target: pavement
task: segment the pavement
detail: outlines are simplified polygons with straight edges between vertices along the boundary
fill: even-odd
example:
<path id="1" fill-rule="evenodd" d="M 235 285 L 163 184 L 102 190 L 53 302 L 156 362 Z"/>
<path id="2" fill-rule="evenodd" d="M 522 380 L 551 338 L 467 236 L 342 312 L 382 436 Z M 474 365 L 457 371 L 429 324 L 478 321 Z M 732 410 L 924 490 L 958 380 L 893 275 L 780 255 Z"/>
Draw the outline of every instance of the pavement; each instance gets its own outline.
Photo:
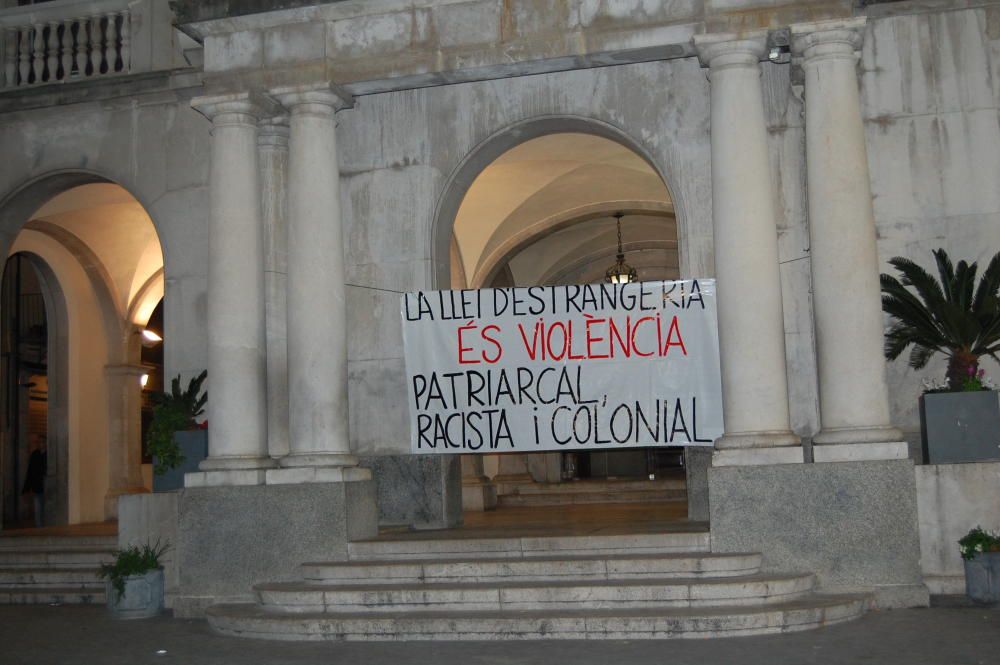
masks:
<path id="1" fill-rule="evenodd" d="M 871 612 L 858 621 L 812 631 L 775 636 L 697 640 L 647 641 L 596 641 L 345 643 L 315 643 L 260 641 L 215 635 L 203 620 L 178 620 L 166 616 L 144 621 L 113 621 L 101 606 L 0 606 L 0 665 L 298 665 L 302 664 L 401 665 L 415 664 L 442 665 L 617 665 L 831 665 L 835 664 L 924 665 L 1000 665 L 1000 607 L 975 607 L 959 598 L 939 599 L 933 608 Z"/>

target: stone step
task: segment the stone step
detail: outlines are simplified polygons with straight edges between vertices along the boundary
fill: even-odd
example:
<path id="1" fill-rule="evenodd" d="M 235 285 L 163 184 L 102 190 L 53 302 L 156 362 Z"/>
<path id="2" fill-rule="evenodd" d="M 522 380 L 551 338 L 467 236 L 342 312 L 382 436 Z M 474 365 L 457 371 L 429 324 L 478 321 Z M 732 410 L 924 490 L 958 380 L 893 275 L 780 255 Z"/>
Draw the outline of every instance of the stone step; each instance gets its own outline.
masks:
<path id="1" fill-rule="evenodd" d="M 596 504 L 633 503 L 642 503 L 686 501 L 688 496 L 685 490 L 629 490 L 623 491 L 610 490 L 586 492 L 505 494 L 498 496 L 498 507 L 521 507 Z"/>
<path id="2" fill-rule="evenodd" d="M 559 494 L 605 492 L 686 490 L 686 480 L 682 476 L 675 478 L 659 478 L 654 480 L 640 479 L 621 480 L 613 479 L 585 479 L 568 481 L 557 483 L 523 483 L 509 484 L 512 493 L 521 494 Z"/>
<path id="3" fill-rule="evenodd" d="M 88 548 L 60 549 L 16 549 L 0 550 L 0 567 L 5 568 L 93 568 L 102 563 L 111 561 L 114 556 L 113 548 L 97 547 Z"/>
<path id="4" fill-rule="evenodd" d="M 536 557 L 525 559 L 496 558 L 441 561 L 356 561 L 302 564 L 301 570 L 304 581 L 327 585 L 443 583 L 506 581 L 534 581 L 664 578 L 686 577 L 690 578 L 746 576 L 758 573 L 761 562 L 760 554 L 684 554 L 669 554 L 598 555 L 570 557 Z"/>
<path id="5" fill-rule="evenodd" d="M 35 585 L 23 587 L 0 588 L 0 605 L 13 605 L 28 604 L 32 605 L 51 604 L 79 605 L 94 604 L 101 604 L 105 602 L 105 588 L 103 584 L 84 588 L 70 587 L 44 587 Z"/>
<path id="6" fill-rule="evenodd" d="M 26 550 L 74 550 L 84 548 L 103 548 L 109 550 L 115 550 L 118 546 L 117 536 L 111 535 L 60 536 L 46 535 L 36 536 L 28 535 L 20 535 L 16 536 L 0 536 L 0 552 Z"/>
<path id="7" fill-rule="evenodd" d="M 602 555 L 708 552 L 711 538 L 707 529 L 687 532 L 648 534 L 598 535 L 551 537 L 534 537 L 424 539 L 417 537 L 389 538 L 353 542 L 349 544 L 349 557 L 353 560 L 424 560 L 490 558 L 524 558 L 581 555 Z"/>
<path id="8" fill-rule="evenodd" d="M 33 585 L 50 588 L 77 588 L 103 586 L 103 582 L 98 576 L 98 569 L 89 567 L 63 568 L 39 568 L 22 567 L 18 568 L 0 568 L 0 590 L 22 587 Z"/>
<path id="9" fill-rule="evenodd" d="M 262 584 L 255 587 L 260 605 L 266 609 L 287 612 L 422 612 L 432 610 L 448 610 L 459 614 L 469 611 L 534 610 L 611 609 L 623 608 L 627 609 L 774 604 L 798 599 L 814 590 L 814 575 L 767 575 L 714 579 L 665 579 L 486 583 L 334 586 L 294 582 Z"/>
<path id="10" fill-rule="evenodd" d="M 861 616 L 870 602 L 866 595 L 829 596 L 810 595 L 796 601 L 765 606 L 620 610 L 500 611 L 482 612 L 368 613 L 364 614 L 280 613 L 252 604 L 215 605 L 207 609 L 207 619 L 215 631 L 226 635 L 279 640 L 371 641 L 376 640 L 482 640 L 486 641 L 540 639 L 664 639 L 762 635 L 805 630 L 847 621 Z"/>

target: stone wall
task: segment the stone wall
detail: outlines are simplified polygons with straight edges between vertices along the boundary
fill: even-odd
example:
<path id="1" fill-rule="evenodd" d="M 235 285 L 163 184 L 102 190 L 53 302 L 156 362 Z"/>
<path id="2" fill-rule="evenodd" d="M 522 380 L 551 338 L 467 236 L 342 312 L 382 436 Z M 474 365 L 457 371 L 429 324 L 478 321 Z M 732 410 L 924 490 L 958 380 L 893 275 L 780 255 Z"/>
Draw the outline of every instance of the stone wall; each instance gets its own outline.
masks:
<path id="1" fill-rule="evenodd" d="M 1000 530 L 1000 462 L 928 465 L 916 467 L 916 483 L 922 569 L 925 583 L 933 594 L 961 594 L 965 592 L 964 569 L 957 541 L 975 527 L 980 526 L 987 530 Z"/>
<path id="2" fill-rule="evenodd" d="M 165 289 L 165 375 L 195 376 L 207 366 L 205 335 L 208 252 L 206 226 L 208 207 L 209 124 L 188 105 L 198 79 L 160 79 L 161 88 L 155 92 L 136 94 L 126 86 L 101 91 L 111 98 L 84 103 L 80 88 L 75 88 L 76 103 L 43 109 L 33 108 L 0 114 L 0 154 L 18 156 L 0 161 L 0 249 L 5 255 L 14 237 L 44 201 L 69 187 L 102 179 L 120 184 L 142 204 L 156 228 L 164 255 Z M 0 99 L 13 107 L 16 100 L 27 106 L 34 97 L 29 94 Z"/>
<path id="3" fill-rule="evenodd" d="M 872 7 L 861 62 L 862 95 L 880 258 L 887 271 L 886 260 L 901 254 L 931 269 L 934 265 L 931 251 L 943 246 L 953 259 L 980 260 L 980 271 L 1000 247 L 1000 188 L 996 187 L 1000 164 L 1000 126 L 997 121 L 1000 104 L 1000 5 L 951 10 L 961 3 L 937 3 L 943 10 L 927 11 L 906 3 Z M 919 441 L 918 399 L 922 377 L 944 380 L 945 358 L 939 356 L 920 372 L 908 368 L 906 354 L 889 366 L 890 397 L 894 422 L 908 432 L 908 439 Z M 1000 367 L 988 358 L 983 367 L 995 378 L 1000 378 Z"/>

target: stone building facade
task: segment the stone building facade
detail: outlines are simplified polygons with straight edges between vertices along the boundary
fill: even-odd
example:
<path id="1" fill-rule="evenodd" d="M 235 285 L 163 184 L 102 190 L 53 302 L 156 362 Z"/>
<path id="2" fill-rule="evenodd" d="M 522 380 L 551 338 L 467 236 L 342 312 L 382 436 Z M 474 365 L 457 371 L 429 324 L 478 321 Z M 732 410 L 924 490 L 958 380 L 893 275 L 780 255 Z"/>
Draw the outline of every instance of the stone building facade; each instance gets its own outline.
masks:
<path id="1" fill-rule="evenodd" d="M 713 552 L 760 551 L 773 569 L 813 570 L 827 590 L 873 590 L 882 607 L 926 605 L 917 512 L 918 376 L 902 362 L 884 362 L 878 273 L 897 254 L 924 260 L 940 245 L 956 256 L 983 260 L 1000 248 L 1000 4 L 987 0 L 917 0 L 898 2 L 723 0 L 510 0 L 193 2 L 58 1 L 49 7 L 0 9 L 6 53 L 0 109 L 0 237 L 9 249 L 39 206 L 66 188 L 114 182 L 135 197 L 149 215 L 162 246 L 166 376 L 210 373 L 209 456 L 166 510 L 179 545 L 175 609 L 193 615 L 220 599 L 245 599 L 252 583 L 286 576 L 293 567 L 316 556 L 343 557 L 348 541 L 374 535 L 378 522 L 449 526 L 461 520 L 461 470 L 458 458 L 410 456 L 398 294 L 453 286 L 455 218 L 472 182 L 499 156 L 529 140 L 565 132 L 606 138 L 639 156 L 666 184 L 676 226 L 679 276 L 718 278 L 725 427 L 706 480 Z M 130 35 L 127 55 L 120 37 L 103 75 L 64 76 L 78 69 L 35 53 L 35 28 L 86 15 L 122 17 L 99 24 Z"/>

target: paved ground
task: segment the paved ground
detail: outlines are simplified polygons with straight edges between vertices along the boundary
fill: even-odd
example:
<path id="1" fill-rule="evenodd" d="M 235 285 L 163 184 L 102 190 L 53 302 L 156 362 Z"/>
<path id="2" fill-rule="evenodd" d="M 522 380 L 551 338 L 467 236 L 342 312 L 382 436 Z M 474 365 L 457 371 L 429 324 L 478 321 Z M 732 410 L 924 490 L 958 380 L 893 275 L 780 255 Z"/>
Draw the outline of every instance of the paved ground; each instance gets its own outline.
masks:
<path id="1" fill-rule="evenodd" d="M 871 613 L 859 621 L 810 632 L 771 637 L 730 638 L 707 641 L 610 642 L 446 643 L 287 643 L 249 640 L 215 636 L 204 622 L 164 618 L 146 621 L 112 622 L 100 607 L 0 607 L 0 665 L 169 665 L 288 665 L 311 664 L 388 665 L 426 664 L 431 665 L 634 665 L 826 665 L 830 664 L 927 665 L 1000 665 L 1000 606 L 988 609 L 967 607 L 954 600 L 939 608 Z"/>

